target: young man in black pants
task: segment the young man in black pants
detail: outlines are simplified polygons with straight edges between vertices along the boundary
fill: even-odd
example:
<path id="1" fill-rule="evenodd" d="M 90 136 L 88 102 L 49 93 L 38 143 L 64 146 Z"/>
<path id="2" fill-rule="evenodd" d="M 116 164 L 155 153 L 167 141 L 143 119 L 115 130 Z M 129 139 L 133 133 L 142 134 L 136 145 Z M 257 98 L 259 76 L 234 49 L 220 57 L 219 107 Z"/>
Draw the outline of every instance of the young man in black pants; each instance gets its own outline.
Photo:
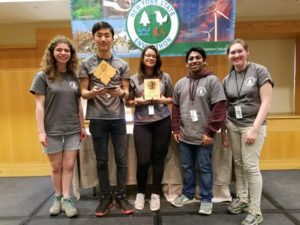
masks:
<path id="1" fill-rule="evenodd" d="M 86 118 L 90 120 L 90 124 L 89 128 L 92 136 L 97 163 L 97 171 L 100 189 L 100 199 L 99 204 L 96 210 L 96 216 L 104 216 L 108 213 L 109 209 L 112 205 L 113 199 L 110 189 L 108 169 L 108 148 L 109 136 L 112 141 L 117 169 L 117 182 L 115 194 L 115 202 L 124 214 L 130 214 L 134 212 L 133 208 L 126 198 L 125 191 L 127 176 L 128 161 L 127 154 L 127 140 L 124 101 L 128 96 L 130 74 L 128 64 L 123 60 L 112 55 L 111 50 L 114 37 L 114 30 L 111 25 L 105 22 L 99 22 L 93 25 L 92 31 L 93 37 L 97 47 L 97 52 L 82 62 L 79 75 L 82 97 L 88 100 Z M 94 72 L 98 65 L 103 61 L 115 69 L 115 73 L 107 85 L 95 76 Z M 116 87 L 112 89 L 106 86 Z"/>

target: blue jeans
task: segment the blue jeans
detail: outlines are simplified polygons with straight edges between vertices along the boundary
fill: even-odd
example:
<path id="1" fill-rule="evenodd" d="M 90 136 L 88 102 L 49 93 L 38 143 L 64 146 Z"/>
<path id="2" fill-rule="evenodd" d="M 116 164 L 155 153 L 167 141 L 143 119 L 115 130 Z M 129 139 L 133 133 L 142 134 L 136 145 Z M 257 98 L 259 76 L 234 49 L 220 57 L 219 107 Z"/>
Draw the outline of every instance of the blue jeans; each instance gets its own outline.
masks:
<path id="1" fill-rule="evenodd" d="M 213 195 L 212 190 L 213 184 L 212 161 L 212 157 L 213 145 L 203 146 L 205 145 L 194 145 L 182 142 L 180 142 L 178 146 L 181 161 L 181 165 L 183 170 L 183 189 L 182 193 L 189 199 L 193 199 L 195 194 L 197 172 L 199 169 L 201 194 L 200 194 L 202 202 L 211 202 Z"/>
<path id="2" fill-rule="evenodd" d="M 117 168 L 117 183 L 115 192 L 116 196 L 123 196 L 125 193 L 127 177 L 128 160 L 127 153 L 127 144 L 126 121 L 123 119 L 118 119 L 114 120 L 91 120 L 89 128 L 92 136 L 94 148 L 97 164 L 97 173 L 99 182 L 100 192 L 101 195 L 106 195 L 110 194 L 110 188 L 108 166 L 108 148 L 109 138 L 110 136 L 112 141 L 114 152 L 115 160 Z"/>

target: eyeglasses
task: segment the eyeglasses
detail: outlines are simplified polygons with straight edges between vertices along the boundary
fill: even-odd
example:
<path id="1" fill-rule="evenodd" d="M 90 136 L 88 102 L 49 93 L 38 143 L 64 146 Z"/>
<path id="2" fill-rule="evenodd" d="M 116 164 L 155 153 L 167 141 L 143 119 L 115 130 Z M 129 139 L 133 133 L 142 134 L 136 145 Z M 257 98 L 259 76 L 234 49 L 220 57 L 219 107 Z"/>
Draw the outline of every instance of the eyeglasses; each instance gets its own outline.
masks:
<path id="1" fill-rule="evenodd" d="M 157 59 L 156 58 L 158 57 L 156 55 L 150 54 L 145 54 L 144 57 L 151 58 Z"/>

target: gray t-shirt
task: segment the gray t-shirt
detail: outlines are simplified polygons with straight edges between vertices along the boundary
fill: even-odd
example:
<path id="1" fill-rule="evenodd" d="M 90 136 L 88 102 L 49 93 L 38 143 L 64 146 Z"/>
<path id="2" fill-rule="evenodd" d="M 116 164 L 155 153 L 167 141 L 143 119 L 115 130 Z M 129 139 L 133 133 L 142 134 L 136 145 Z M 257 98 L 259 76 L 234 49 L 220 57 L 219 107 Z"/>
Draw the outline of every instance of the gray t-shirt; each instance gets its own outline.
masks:
<path id="1" fill-rule="evenodd" d="M 261 65 L 254 63 L 249 63 L 245 71 L 239 72 L 233 70 L 225 77 L 223 82 L 224 88 L 228 103 L 228 119 L 235 124 L 242 127 L 246 127 L 253 124 L 255 120 L 261 104 L 260 93 L 260 87 L 267 82 L 270 82 L 273 87 L 273 82 L 267 68 Z M 242 114 L 242 118 L 238 119 L 236 118 L 235 107 L 239 105 L 241 108 Z M 264 120 L 264 125 L 266 122 Z"/>
<path id="2" fill-rule="evenodd" d="M 47 75 L 43 72 L 38 72 L 34 78 L 32 84 L 30 88 L 30 92 L 34 94 L 40 94 L 45 96 L 44 110 L 44 123 L 45 131 L 47 135 L 63 135 L 75 133 L 80 132 L 81 128 L 79 116 L 79 106 L 80 90 L 77 79 L 69 73 L 59 73 L 55 80 L 49 80 Z"/>
<path id="3" fill-rule="evenodd" d="M 186 77 L 180 79 L 176 84 L 174 88 L 173 100 L 174 104 L 178 105 L 180 110 L 180 140 L 187 143 L 197 145 L 202 144 L 202 137 L 204 134 L 204 129 L 208 122 L 208 118 L 211 112 L 211 106 L 217 102 L 226 100 L 222 85 L 219 79 L 214 75 L 210 75 L 197 79 L 193 79 Z M 190 82 L 194 82 L 194 93 L 190 88 Z M 196 115 L 197 121 L 193 121 L 192 115 L 194 111 Z"/>
<path id="4" fill-rule="evenodd" d="M 148 106 L 149 105 L 139 105 L 135 106 L 134 117 L 134 124 L 137 125 L 141 125 L 150 123 L 161 120 L 169 116 L 170 114 L 169 110 L 167 105 L 161 104 L 154 104 L 154 115 L 149 115 Z M 160 81 L 160 90 L 162 94 L 166 97 L 172 97 L 173 91 L 173 87 L 172 82 L 170 77 L 167 73 L 163 73 L 161 78 Z M 144 90 L 144 82 L 139 82 L 138 78 L 138 74 L 136 74 L 131 78 L 130 83 L 130 96 L 135 97 L 139 97 L 143 96 Z"/>
<path id="5" fill-rule="evenodd" d="M 103 95 L 101 96 L 97 95 L 96 97 L 87 100 L 87 106 L 86 119 L 102 119 L 106 120 L 117 119 L 125 119 L 125 113 L 124 102 L 121 97 L 115 97 L 107 95 Z M 96 54 L 95 54 L 82 61 L 78 78 L 89 78 L 89 90 L 91 90 L 94 86 L 103 87 L 104 85 L 100 80 L 93 75 L 93 73 L 96 68 L 102 60 L 98 58 Z M 123 79 L 130 79 L 130 73 L 128 64 L 123 60 L 114 56 L 111 58 L 106 60 L 106 62 L 116 69 L 116 74 L 109 83 L 109 86 L 113 86 L 120 85 Z"/>

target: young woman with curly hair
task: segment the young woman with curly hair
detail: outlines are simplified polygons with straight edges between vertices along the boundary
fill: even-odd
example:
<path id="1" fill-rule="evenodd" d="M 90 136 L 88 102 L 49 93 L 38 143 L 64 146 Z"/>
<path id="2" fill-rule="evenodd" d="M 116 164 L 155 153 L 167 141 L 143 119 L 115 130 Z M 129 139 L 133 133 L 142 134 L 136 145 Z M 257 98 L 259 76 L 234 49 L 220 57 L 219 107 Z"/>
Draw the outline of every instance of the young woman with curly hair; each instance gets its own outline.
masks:
<path id="1" fill-rule="evenodd" d="M 36 103 L 36 117 L 38 128 L 38 136 L 41 144 L 50 161 L 52 182 L 55 190 L 54 201 L 49 211 L 51 216 L 59 215 L 62 210 L 69 217 L 77 216 L 78 212 L 73 203 L 70 196 L 74 165 L 79 148 L 80 142 L 86 138 L 86 133 L 84 127 L 84 123 L 82 107 L 80 101 L 81 94 L 79 84 L 76 75 L 79 63 L 75 50 L 69 39 L 64 36 L 56 36 L 49 44 L 44 53 L 41 63 L 40 71 L 35 76 L 31 85 L 30 92 L 35 95 Z"/>

